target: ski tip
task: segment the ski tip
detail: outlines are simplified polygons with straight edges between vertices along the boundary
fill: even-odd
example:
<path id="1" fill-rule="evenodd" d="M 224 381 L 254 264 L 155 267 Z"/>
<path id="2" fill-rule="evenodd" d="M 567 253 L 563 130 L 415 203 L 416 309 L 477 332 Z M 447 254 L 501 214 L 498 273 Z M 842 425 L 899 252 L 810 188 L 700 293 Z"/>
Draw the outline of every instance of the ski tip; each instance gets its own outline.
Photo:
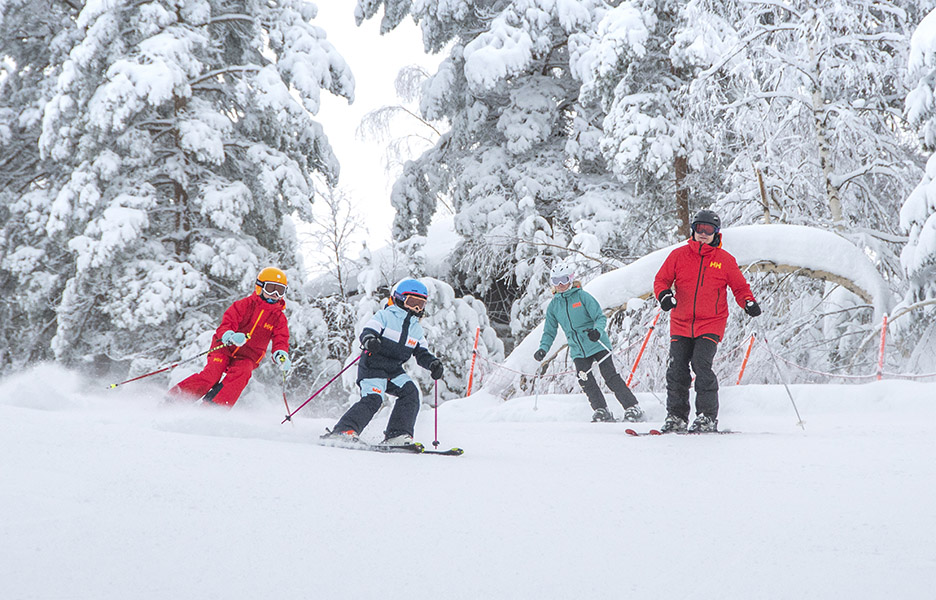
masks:
<path id="1" fill-rule="evenodd" d="M 630 428 L 625 430 L 625 434 L 632 436 L 654 436 L 663 435 L 661 431 L 654 429 L 644 432 L 638 432 L 635 430 Z"/>
<path id="2" fill-rule="evenodd" d="M 426 454 L 432 454 L 452 456 L 459 456 L 464 454 L 464 450 L 458 447 L 454 447 L 447 450 L 425 450 L 421 453 Z"/>

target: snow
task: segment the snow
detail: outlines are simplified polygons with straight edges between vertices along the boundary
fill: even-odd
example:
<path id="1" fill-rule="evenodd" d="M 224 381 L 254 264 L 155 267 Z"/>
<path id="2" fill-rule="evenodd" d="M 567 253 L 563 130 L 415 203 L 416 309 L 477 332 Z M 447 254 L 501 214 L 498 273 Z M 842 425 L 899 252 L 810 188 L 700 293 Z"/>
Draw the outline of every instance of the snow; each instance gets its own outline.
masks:
<path id="1" fill-rule="evenodd" d="M 302 418 L 280 426 L 284 407 L 274 401 L 243 402 L 229 412 L 201 407 L 158 407 L 158 395 L 140 381 L 108 392 L 60 368 L 46 365 L 0 382 L 0 467 L 4 484 L 0 491 L 0 575 L 6 599 L 291 598 L 536 598 L 931 598 L 936 581 L 936 514 L 930 508 L 936 477 L 936 384 L 887 381 L 861 386 L 794 386 L 791 390 L 808 425 L 801 431 L 782 385 L 723 388 L 721 425 L 745 433 L 719 436 L 627 437 L 622 424 L 589 424 L 590 409 L 582 395 L 517 398 L 506 403 L 483 394 L 444 404 L 438 411 L 440 445 L 465 447 L 461 458 L 376 454 L 316 446 L 315 438 L 332 421 Z M 417 438 L 433 440 L 432 410 L 424 408 L 417 425 Z M 652 421 L 659 423 L 664 410 L 651 394 L 638 394 Z M 374 438 L 388 418 L 385 409 L 365 433 Z"/>

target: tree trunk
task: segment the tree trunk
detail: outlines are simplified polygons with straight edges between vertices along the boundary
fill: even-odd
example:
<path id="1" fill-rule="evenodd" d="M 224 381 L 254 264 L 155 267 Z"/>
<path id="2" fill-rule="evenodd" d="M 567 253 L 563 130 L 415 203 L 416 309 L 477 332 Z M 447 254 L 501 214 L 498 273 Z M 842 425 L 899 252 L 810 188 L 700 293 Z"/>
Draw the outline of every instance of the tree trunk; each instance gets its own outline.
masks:
<path id="1" fill-rule="evenodd" d="M 676 211 L 680 229 L 686 236 L 690 236 L 689 192 L 685 182 L 688 172 L 688 162 L 686 157 L 679 153 L 674 160 L 675 185 L 676 195 Z"/>
<path id="2" fill-rule="evenodd" d="M 809 50 L 813 66 L 812 81 L 812 110 L 820 164 L 826 197 L 833 223 L 836 229 L 843 229 L 842 207 L 838 189 L 831 182 L 832 169 L 831 162 L 831 153 L 828 140 L 824 133 L 826 112 L 824 99 L 821 94 L 820 79 L 821 66 L 820 61 L 816 56 L 812 41 L 810 41 Z"/>

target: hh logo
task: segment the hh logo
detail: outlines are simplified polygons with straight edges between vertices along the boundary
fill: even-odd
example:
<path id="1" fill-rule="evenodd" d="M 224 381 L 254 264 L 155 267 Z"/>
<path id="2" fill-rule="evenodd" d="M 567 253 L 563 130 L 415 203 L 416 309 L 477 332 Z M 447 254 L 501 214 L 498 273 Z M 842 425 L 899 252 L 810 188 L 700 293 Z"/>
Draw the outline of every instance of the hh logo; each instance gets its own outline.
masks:
<path id="1" fill-rule="evenodd" d="M 574 308 L 581 307 L 582 305 L 582 303 L 580 302 L 576 302 L 571 306 Z"/>
<path id="2" fill-rule="evenodd" d="M 271 330 L 273 329 L 273 325 L 269 323 L 265 323 L 263 326 L 264 329 Z"/>
<path id="3" fill-rule="evenodd" d="M 373 387 L 372 386 L 371 391 L 378 394 L 382 394 L 382 390 L 376 387 Z"/>
<path id="4" fill-rule="evenodd" d="M 419 341 L 414 338 L 408 338 L 406 341 L 406 346 L 411 348 L 415 348 L 418 342 Z"/>
<path id="5" fill-rule="evenodd" d="M 722 265 L 720 262 L 712 261 L 711 261 L 709 265 L 709 267 L 719 269 L 721 269 Z"/>

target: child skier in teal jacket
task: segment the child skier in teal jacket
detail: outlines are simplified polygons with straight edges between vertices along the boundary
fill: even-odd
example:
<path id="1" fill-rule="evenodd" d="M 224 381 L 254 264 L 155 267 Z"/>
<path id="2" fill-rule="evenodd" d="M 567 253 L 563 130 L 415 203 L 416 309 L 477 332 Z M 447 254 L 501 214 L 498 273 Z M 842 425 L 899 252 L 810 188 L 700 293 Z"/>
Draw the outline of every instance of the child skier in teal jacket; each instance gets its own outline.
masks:
<path id="1" fill-rule="evenodd" d="M 561 326 L 566 336 L 571 356 L 577 371 L 577 378 L 594 411 L 592 422 L 613 421 L 614 417 L 608 409 L 606 400 L 592 372 L 592 366 L 596 362 L 604 380 L 624 408 L 624 419 L 633 422 L 642 421 L 643 413 L 636 398 L 615 368 L 610 352 L 610 340 L 605 330 L 607 320 L 599 304 L 593 296 L 581 289 L 581 282 L 575 281 L 572 268 L 560 263 L 551 270 L 551 282 L 554 287 L 554 296 L 547 309 L 543 332 L 538 350 L 534 354 L 534 360 L 542 361 L 553 342 L 557 332 L 557 326 Z"/>

